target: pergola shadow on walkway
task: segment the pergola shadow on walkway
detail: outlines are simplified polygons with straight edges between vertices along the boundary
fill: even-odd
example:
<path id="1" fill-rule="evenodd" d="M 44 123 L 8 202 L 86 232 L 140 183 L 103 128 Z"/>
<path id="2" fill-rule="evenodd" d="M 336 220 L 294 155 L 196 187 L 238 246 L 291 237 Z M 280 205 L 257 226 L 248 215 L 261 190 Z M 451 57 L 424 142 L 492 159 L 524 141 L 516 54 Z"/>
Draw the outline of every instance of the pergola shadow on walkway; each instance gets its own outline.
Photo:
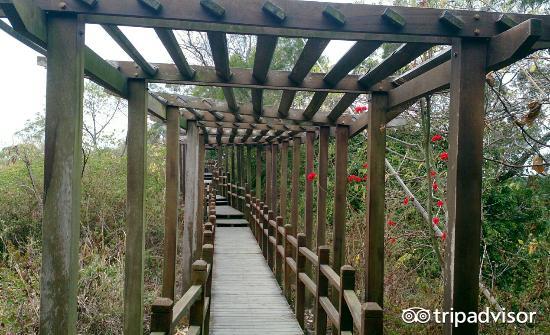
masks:
<path id="1" fill-rule="evenodd" d="M 177 217 L 180 189 L 185 197 L 184 235 L 181 242 L 185 289 L 195 287 L 190 268 L 195 259 L 197 272 L 212 268 L 200 262 L 205 217 L 204 148 L 230 146 L 242 157 L 243 148 L 257 148 L 257 166 L 262 166 L 261 156 L 265 154 L 265 172 L 268 182 L 263 190 L 256 182 L 254 193 L 244 182 L 237 189 L 240 198 L 253 194 L 286 222 L 297 238 L 298 209 L 287 210 L 288 148 L 292 148 L 293 171 L 299 171 L 299 146 L 304 142 L 307 148 L 306 169 L 312 171 L 314 139 L 319 138 L 319 173 L 317 241 L 313 241 L 313 212 L 305 210 L 305 247 L 310 251 L 325 245 L 325 218 L 329 136 L 336 136 L 335 197 L 331 270 L 339 274 L 344 261 L 346 206 L 346 182 L 349 138 L 368 128 L 368 179 L 365 301 L 383 308 L 384 248 L 384 165 L 386 124 L 422 96 L 450 88 L 448 199 L 449 220 L 446 246 L 444 310 L 478 311 L 482 161 L 484 117 L 484 85 L 486 73 L 506 66 L 538 50 L 550 47 L 550 16 L 494 13 L 487 12 L 279 0 L 0 0 L 0 16 L 9 19 L 11 26 L 0 20 L 0 28 L 47 57 L 47 76 L 43 240 L 40 325 L 42 334 L 76 334 L 78 264 L 83 77 L 87 76 L 115 94 L 128 99 L 128 187 L 124 303 L 124 334 L 143 333 L 144 193 L 147 113 L 167 122 L 167 169 L 165 248 L 162 296 L 174 302 Z M 121 25 L 153 28 L 172 59 L 174 64 L 152 64 L 145 59 L 117 26 Z M 189 65 L 172 30 L 206 31 L 215 67 Z M 134 61 L 122 62 L 104 60 L 84 44 L 86 23 L 100 24 Z M 148 93 L 148 83 L 215 86 L 223 88 L 225 102 Z M 253 69 L 230 68 L 226 34 L 257 35 L 256 56 Z M 274 71 L 269 68 L 279 37 L 308 38 L 292 71 Z M 353 47 L 326 73 L 309 73 L 330 40 L 355 40 Z M 348 74 L 384 43 L 403 43 L 394 53 L 362 76 Z M 447 49 L 425 62 L 398 76 L 391 76 L 436 45 L 450 45 Z M 361 94 L 369 94 L 369 112 L 355 116 L 345 112 Z M 297 91 L 315 92 L 304 111 L 291 108 Z M 477 334 L 477 325 L 465 323 L 456 327 L 445 325 L 445 334 Z M 283 91 L 278 106 L 264 106 L 262 97 L 264 89 Z M 319 111 L 329 93 L 343 93 L 341 100 L 327 112 Z M 252 100 L 242 105 L 235 100 L 234 88 L 251 89 Z M 290 198 L 296 204 L 298 173 L 292 173 Z M 306 203 L 312 205 L 312 185 L 306 188 Z M 277 157 L 280 150 L 281 179 L 277 181 Z M 195 307 L 191 321 L 200 324 Z M 185 142 L 180 144 L 181 131 L 185 130 Z M 326 311 L 335 314 L 325 300 Z M 264 170 L 256 169 L 259 180 Z"/>

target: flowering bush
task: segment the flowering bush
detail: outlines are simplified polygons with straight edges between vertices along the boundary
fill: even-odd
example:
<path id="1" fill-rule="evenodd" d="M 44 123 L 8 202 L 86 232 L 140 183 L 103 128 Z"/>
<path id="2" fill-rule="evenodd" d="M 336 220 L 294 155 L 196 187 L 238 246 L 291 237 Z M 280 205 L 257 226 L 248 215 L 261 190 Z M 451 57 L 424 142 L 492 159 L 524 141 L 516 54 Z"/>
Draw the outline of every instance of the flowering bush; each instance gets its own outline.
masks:
<path id="1" fill-rule="evenodd" d="M 446 152 L 442 152 L 441 154 L 440 152 L 439 158 L 443 161 L 447 161 L 448 159 L 448 153 Z"/>
<path id="2" fill-rule="evenodd" d="M 310 182 L 311 182 L 316 179 L 317 175 L 315 172 L 310 172 L 306 177 L 307 181 Z"/>

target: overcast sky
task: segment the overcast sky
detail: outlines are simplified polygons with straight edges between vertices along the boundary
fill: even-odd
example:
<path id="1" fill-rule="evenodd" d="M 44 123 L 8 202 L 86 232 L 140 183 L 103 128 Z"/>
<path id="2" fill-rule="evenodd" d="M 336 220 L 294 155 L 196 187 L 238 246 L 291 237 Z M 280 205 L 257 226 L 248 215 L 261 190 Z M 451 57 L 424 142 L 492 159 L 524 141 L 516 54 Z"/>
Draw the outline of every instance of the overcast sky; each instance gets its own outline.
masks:
<path id="1" fill-rule="evenodd" d="M 0 111 L 3 116 L 0 125 L 0 148 L 15 144 L 17 140 L 14 136 L 15 132 L 22 129 L 26 121 L 33 118 L 35 114 L 44 111 L 45 105 L 46 70 L 37 65 L 37 53 L 0 30 L 0 74 Z M 128 37 L 149 62 L 173 63 L 152 29 L 121 27 Z M 105 59 L 112 60 L 131 60 L 110 37 L 106 34 L 102 28 L 96 25 L 86 25 L 86 44 Z M 348 50 L 352 43 L 343 41 L 334 41 L 329 44 L 324 54 L 329 57 L 332 64 L 336 61 Z M 355 2 L 350 0 L 331 0 L 331 2 Z"/>

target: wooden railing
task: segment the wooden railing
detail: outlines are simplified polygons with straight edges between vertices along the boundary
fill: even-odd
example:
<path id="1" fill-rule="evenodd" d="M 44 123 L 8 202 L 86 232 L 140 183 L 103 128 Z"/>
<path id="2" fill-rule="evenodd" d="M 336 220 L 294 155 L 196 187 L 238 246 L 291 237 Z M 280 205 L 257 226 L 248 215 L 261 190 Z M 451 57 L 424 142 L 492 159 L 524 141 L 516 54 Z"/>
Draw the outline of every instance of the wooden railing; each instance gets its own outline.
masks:
<path id="1" fill-rule="evenodd" d="M 214 250 L 215 228 L 216 218 L 215 214 L 216 198 L 216 188 L 217 180 L 213 180 L 213 186 L 208 188 L 207 196 L 208 208 L 208 222 L 204 224 L 203 235 L 203 243 L 200 251 L 201 259 L 195 261 L 192 266 L 191 286 L 175 304 L 171 299 L 161 297 L 156 299 L 152 306 L 151 323 L 151 335 L 173 334 L 183 317 L 188 315 L 189 319 L 189 326 L 188 335 L 206 335 L 209 333 L 210 311 L 210 302 L 212 282 L 212 275 Z"/>
<path id="2" fill-rule="evenodd" d="M 300 233 L 294 236 L 292 226 L 284 223 L 282 217 L 275 217 L 269 206 L 247 193 L 244 197 L 246 204 L 244 209 L 252 230 L 267 262 L 281 286 L 286 297 L 290 304 L 292 296 L 291 289 L 295 286 L 294 306 L 296 318 L 303 329 L 307 290 L 315 300 L 313 307 L 316 334 L 326 334 L 327 320 L 332 324 L 334 334 L 353 334 L 355 328 L 359 334 L 366 335 L 383 334 L 383 310 L 377 303 L 371 302 L 361 303 L 355 292 L 355 269 L 348 265 L 342 266 L 339 274 L 329 265 L 330 249 L 326 246 L 320 246 L 316 253 L 306 247 L 306 234 Z M 240 199 L 240 192 L 245 189 L 229 184 L 227 188 L 234 191 L 228 191 L 235 199 Z M 306 272 L 306 262 L 310 263 L 317 269 L 315 281 Z M 330 288 L 333 293 L 331 299 Z"/>

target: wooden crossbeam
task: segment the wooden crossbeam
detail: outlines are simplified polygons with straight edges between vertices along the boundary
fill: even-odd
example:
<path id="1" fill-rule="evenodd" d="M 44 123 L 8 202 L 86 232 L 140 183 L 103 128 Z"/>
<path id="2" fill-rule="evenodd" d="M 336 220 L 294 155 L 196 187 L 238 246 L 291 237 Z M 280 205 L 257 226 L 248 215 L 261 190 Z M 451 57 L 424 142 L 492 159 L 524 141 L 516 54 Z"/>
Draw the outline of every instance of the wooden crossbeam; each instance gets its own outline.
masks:
<path id="1" fill-rule="evenodd" d="M 499 69 L 509 65 L 527 56 L 532 53 L 534 44 L 541 38 L 543 30 L 542 21 L 538 19 L 529 19 L 506 31 L 492 38 L 489 44 L 487 58 L 488 70 L 490 71 Z"/>
<path id="2" fill-rule="evenodd" d="M 256 123 L 259 119 L 254 116 L 253 107 L 250 103 L 239 105 L 240 121 L 236 117 L 227 106 L 224 102 L 218 100 L 198 98 L 198 97 L 183 96 L 161 93 L 159 94 L 155 93 L 169 105 L 177 106 L 181 108 L 192 108 L 197 110 L 210 111 L 218 113 L 224 116 L 224 121 Z M 265 106 L 264 111 L 263 118 L 272 122 L 280 122 L 292 124 L 294 123 L 307 124 L 331 124 L 336 123 L 349 124 L 352 120 L 350 116 L 340 116 L 334 119 L 329 119 L 329 114 L 324 112 L 315 114 L 310 120 L 305 119 L 303 115 L 303 111 L 298 109 L 291 109 L 286 118 L 280 118 L 278 111 L 275 107 Z M 213 117 L 203 113 L 204 118 L 211 118 Z"/>
<path id="3" fill-rule="evenodd" d="M 296 84 L 288 78 L 290 72 L 286 71 L 270 70 L 267 75 L 266 83 L 260 84 L 253 76 L 253 71 L 249 69 L 237 68 L 231 68 L 232 75 L 227 81 L 218 75 L 215 68 L 207 66 L 200 66 L 192 65 L 191 68 L 196 71 L 195 76 L 191 79 L 183 77 L 177 67 L 173 64 L 153 63 L 153 65 L 159 68 L 158 73 L 153 77 L 149 78 L 144 72 L 139 69 L 136 70 L 134 62 L 122 61 L 109 61 L 119 67 L 121 73 L 129 77 L 146 79 L 150 82 L 205 86 L 233 87 L 248 88 L 248 89 L 257 88 L 275 90 L 310 91 L 325 91 L 337 93 L 364 93 L 367 91 L 357 83 L 359 76 L 355 75 L 349 75 L 345 77 L 334 87 L 330 87 L 323 81 L 324 73 L 310 73 L 301 84 Z M 381 90 L 386 90 L 390 88 L 389 83 L 384 82 Z"/>
<path id="4" fill-rule="evenodd" d="M 393 54 L 388 57 L 381 63 L 359 79 L 360 84 L 365 87 L 371 87 L 397 71 L 412 61 L 431 48 L 431 45 L 419 43 L 407 43 L 398 48 Z"/>
<path id="5" fill-rule="evenodd" d="M 466 10 L 446 10 L 450 14 L 461 19 L 465 23 L 459 31 L 447 28 L 440 20 L 444 10 L 431 8 L 390 7 L 399 14 L 407 24 L 401 28 L 384 21 L 383 16 L 388 6 L 343 3 L 333 5 L 343 17 L 361 19 L 347 19 L 344 25 L 337 25 L 323 14 L 328 3 L 305 1 L 271 1 L 286 13 L 282 21 L 264 12 L 265 0 L 224 1 L 223 5 L 225 12 L 222 19 L 205 11 L 198 0 L 162 1 L 162 8 L 158 11 L 151 10 L 134 0 L 100 1 L 98 5 L 92 8 L 78 0 L 65 0 L 66 7 L 61 8 L 58 2 L 49 0 L 32 1 L 45 11 L 84 14 L 88 23 L 94 23 L 204 31 L 218 30 L 226 33 L 247 34 L 263 34 L 296 37 L 334 39 L 339 40 L 377 40 L 389 42 L 418 42 L 442 44 L 449 44 L 452 37 L 461 37 L 484 38 L 496 36 L 503 29 L 496 23 L 502 14 L 489 12 Z M 550 17 L 541 15 L 508 14 L 515 22 L 520 23 L 530 18 L 541 18 L 544 23 L 544 34 L 541 40 L 546 41 L 550 40 Z"/>
<path id="6" fill-rule="evenodd" d="M 195 72 L 189 65 L 186 58 L 183 53 L 182 49 L 181 49 L 174 33 L 172 30 L 160 28 L 156 28 L 155 31 L 157 35 L 163 44 L 171 58 L 174 62 L 177 68 L 183 77 L 188 79 L 192 79 L 195 73 Z"/>
<path id="7" fill-rule="evenodd" d="M 103 28 L 120 47 L 124 50 L 143 71 L 149 76 L 154 76 L 158 70 L 155 66 L 148 63 L 145 59 L 140 53 L 134 46 L 131 42 L 118 27 L 114 25 L 102 25 Z"/>
<path id="8" fill-rule="evenodd" d="M 47 38 L 46 15 L 41 9 L 29 1 L 22 1 L 12 2 L 0 1 L 0 7 L 12 25 L 12 29 L 26 39 L 30 43 L 35 43 L 41 48 L 47 48 Z M 126 97 L 128 92 L 127 83 L 127 76 L 123 75 L 89 48 L 85 46 L 84 50 L 85 74 L 95 81 L 121 97 Z M 24 44 L 26 40 L 21 40 Z M 13 36 L 17 38 L 15 34 Z"/>
<path id="9" fill-rule="evenodd" d="M 541 33 L 541 22 L 536 19 L 530 19 L 502 33 L 491 39 L 488 45 L 488 49 L 486 66 L 488 71 L 497 70 L 514 62 L 532 52 L 533 45 L 540 39 Z M 445 60 L 447 56 L 450 58 L 450 52 L 445 51 L 419 66 L 422 68 L 414 72 L 421 74 L 394 89 L 389 91 L 389 108 L 394 109 L 402 106 L 428 94 L 448 88 L 451 76 L 450 63 L 450 59 L 434 67 L 433 65 Z M 398 114 L 394 111 L 390 111 L 390 119 L 393 119 Z M 425 69 L 430 69 L 423 73 Z"/>

